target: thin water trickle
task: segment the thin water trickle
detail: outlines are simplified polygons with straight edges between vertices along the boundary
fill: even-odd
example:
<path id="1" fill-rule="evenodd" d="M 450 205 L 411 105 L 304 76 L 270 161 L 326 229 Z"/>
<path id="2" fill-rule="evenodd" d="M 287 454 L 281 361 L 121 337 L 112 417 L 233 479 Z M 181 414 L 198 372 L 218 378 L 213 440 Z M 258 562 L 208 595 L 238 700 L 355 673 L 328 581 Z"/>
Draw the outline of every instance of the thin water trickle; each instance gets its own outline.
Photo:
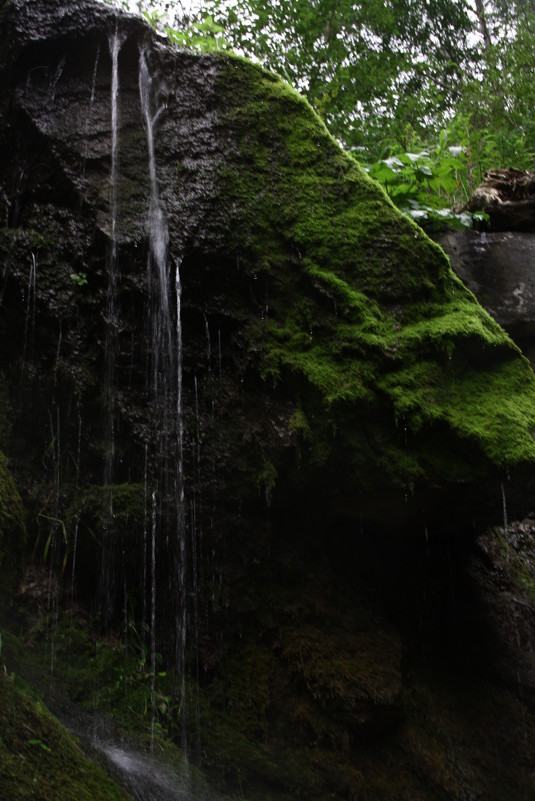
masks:
<path id="1" fill-rule="evenodd" d="M 154 109 L 155 104 L 152 78 L 149 72 L 146 50 L 140 51 L 139 68 L 139 87 L 141 106 L 147 139 L 151 196 L 149 214 L 149 232 L 151 253 L 158 277 L 160 322 L 155 331 L 158 341 L 158 351 L 155 366 L 155 385 L 158 382 L 160 359 L 164 360 L 161 370 L 166 371 L 166 361 L 165 356 L 171 344 L 171 321 L 169 291 L 169 268 L 167 255 L 168 241 L 168 231 L 164 213 L 160 201 L 157 175 L 154 136 L 156 124 L 165 109 L 164 105 Z"/>
<path id="2" fill-rule="evenodd" d="M 195 373 L 194 380 L 195 403 L 196 423 L 196 437 L 199 441 L 199 406 L 198 385 L 198 381 L 197 376 Z"/>
<path id="3" fill-rule="evenodd" d="M 186 721 L 185 657 L 187 640 L 187 569 L 185 512 L 184 501 L 185 496 L 184 485 L 184 435 L 182 401 L 183 378 L 182 371 L 183 350 L 182 339 L 181 304 L 181 297 L 182 291 L 180 273 L 180 261 L 177 259 L 175 281 L 176 287 L 176 339 L 177 361 L 177 402 L 176 415 L 178 430 L 177 493 L 177 516 L 179 547 L 178 581 L 179 585 L 180 615 L 177 615 L 177 626 L 179 621 L 179 629 L 177 633 L 177 666 L 182 678 L 181 694 L 182 702 L 182 720 Z M 186 731 L 183 726 L 182 736 L 184 753 L 187 755 Z"/>
<path id="4" fill-rule="evenodd" d="M 58 342 L 56 351 L 56 355 L 54 367 L 52 394 L 51 405 L 53 409 L 56 405 L 56 397 L 57 383 L 58 369 L 60 360 L 62 341 L 62 324 L 60 319 L 58 335 Z"/>
<path id="5" fill-rule="evenodd" d="M 50 86 L 49 94 L 49 98 L 50 104 L 54 103 L 57 85 L 62 75 L 65 65 L 67 56 L 65 54 L 60 60 L 57 66 L 52 80 Z"/>
<path id="6" fill-rule="evenodd" d="M 86 164 L 89 152 L 89 129 L 93 116 L 93 112 L 96 89 L 96 84 L 98 68 L 100 57 L 100 46 L 97 46 L 96 55 L 93 71 L 88 114 L 85 121 L 84 137 L 85 141 L 82 168 L 82 180 L 85 178 Z M 112 142 L 112 149 L 113 147 L 113 140 Z"/>
<path id="7" fill-rule="evenodd" d="M 108 488 L 107 509 L 103 516 L 102 525 L 102 539 L 105 544 L 101 565 L 100 582 L 101 604 L 105 622 L 109 623 L 113 616 L 114 608 L 113 590 L 114 584 L 115 557 L 111 542 L 110 524 L 113 518 L 114 507 L 113 483 L 115 478 L 116 438 L 116 368 L 119 350 L 119 313 L 118 302 L 120 278 L 118 251 L 117 223 L 119 207 L 118 199 L 120 110 L 119 105 L 119 56 L 123 40 L 118 28 L 118 20 L 116 20 L 115 31 L 108 36 L 108 42 L 111 59 L 111 84 L 110 107 L 111 145 L 109 183 L 109 241 L 107 257 L 107 279 L 105 356 L 104 377 L 104 434 L 105 448 L 103 484 Z"/>
<path id="8" fill-rule="evenodd" d="M 75 522 L 73 536 L 73 547 L 71 584 L 72 582 L 71 596 L 72 604 L 74 605 L 76 594 L 75 586 L 76 572 L 76 566 L 78 542 L 79 518 L 77 515 Z M 78 400 L 78 432 L 77 443 L 76 466 L 76 490 L 78 491 L 79 487 L 81 452 L 82 430 L 82 419 L 80 411 L 80 406 Z"/>
<path id="9" fill-rule="evenodd" d="M 177 406 L 176 410 L 178 430 L 178 477 L 179 481 L 178 486 L 180 501 L 182 505 L 184 501 L 184 476 L 183 453 L 183 441 L 184 437 L 182 403 L 183 379 L 182 371 L 183 367 L 183 353 L 181 311 L 181 300 L 182 292 L 180 272 L 180 261 L 177 259 L 176 266 L 175 284 L 176 292 L 176 341 L 177 363 L 177 373 L 176 377 L 177 385 Z"/>
<path id="10" fill-rule="evenodd" d="M 59 613 L 58 582 L 56 572 L 58 565 L 58 556 L 61 539 L 60 530 L 65 532 L 65 528 L 60 518 L 61 468 L 61 423 L 60 408 L 56 400 L 58 375 L 62 342 L 62 326 L 60 321 L 53 379 L 51 403 L 49 413 L 50 440 L 47 452 L 51 457 L 53 476 L 53 504 L 51 510 L 48 514 L 41 514 L 40 523 L 46 524 L 46 543 L 44 547 L 44 560 L 48 562 L 48 583 L 47 606 L 48 617 L 52 622 L 47 632 L 47 640 L 50 644 L 50 676 L 53 680 L 55 665 L 55 640 Z"/>
<path id="11" fill-rule="evenodd" d="M 107 327 L 105 349 L 105 397 L 107 425 L 105 470 L 104 481 L 106 485 L 112 484 L 115 453 L 115 376 L 118 345 L 118 286 L 120 278 L 117 247 L 118 187 L 119 153 L 119 57 L 122 41 L 118 31 L 118 23 L 116 23 L 115 31 L 109 38 L 109 47 L 112 63 L 111 86 L 111 161 L 109 183 L 110 237 L 107 263 L 108 282 L 107 293 Z"/>
<path id="12" fill-rule="evenodd" d="M 221 335 L 221 331 L 222 330 L 218 329 L 218 365 L 219 383 L 221 389 L 222 371 L 222 356 Z"/>
<path id="13" fill-rule="evenodd" d="M 156 492 L 152 491 L 152 516 L 151 539 L 151 624 L 150 628 L 151 644 L 151 730 L 150 749 L 152 753 L 154 749 L 154 740 L 156 709 L 155 684 L 156 676 L 156 545 L 157 515 Z"/>
<path id="14" fill-rule="evenodd" d="M 123 596 L 124 600 L 123 613 L 123 627 L 124 645 L 125 657 L 128 653 L 128 637 L 129 629 L 128 606 L 128 590 L 126 569 L 124 564 L 125 552 L 123 548 Z"/>
<path id="15" fill-rule="evenodd" d="M 207 353 L 208 371 L 211 372 L 211 340 L 208 320 L 205 316 L 205 327 L 207 346 Z"/>
<path id="16" fill-rule="evenodd" d="M 73 548 L 72 571 L 71 579 L 72 587 L 72 603 L 74 604 L 75 599 L 76 595 L 75 590 L 76 563 L 77 556 L 78 540 L 79 521 L 80 520 L 76 519 L 74 528 L 73 539 Z"/>
<path id="17" fill-rule="evenodd" d="M 116 23 L 115 33 L 109 37 L 109 46 L 112 63 L 111 98 L 111 160 L 110 183 L 110 204 L 111 216 L 110 220 L 111 260 L 112 273 L 111 278 L 115 277 L 115 266 L 117 242 L 117 213 L 118 209 L 117 188 L 119 149 L 119 139 L 118 135 L 119 129 L 119 73 L 118 64 L 120 49 L 122 43 L 118 31 L 118 23 Z M 112 288 L 116 287 L 112 283 Z"/>
<path id="18" fill-rule="evenodd" d="M 507 510 L 506 497 L 505 490 L 503 482 L 501 482 L 502 507 L 503 515 L 503 534 L 505 539 L 507 539 L 508 529 L 508 523 Z"/>
<path id="19" fill-rule="evenodd" d="M 143 552 L 143 567 L 142 590 L 142 601 L 143 605 L 141 631 L 143 652 L 145 652 L 146 643 L 146 633 L 148 625 L 147 616 L 147 551 L 148 529 L 148 511 L 147 507 L 148 491 L 148 444 L 145 442 L 144 471 L 144 495 Z M 143 658 L 145 658 L 145 653 L 143 653 Z"/>
<path id="20" fill-rule="evenodd" d="M 24 376 L 26 358 L 28 343 L 28 329 L 30 329 L 31 344 L 30 348 L 33 352 L 33 345 L 35 329 L 36 284 L 37 264 L 37 260 L 35 255 L 32 251 L 31 257 L 27 293 L 27 298 L 23 345 L 22 366 L 22 372 Z"/>
<path id="21" fill-rule="evenodd" d="M 141 49 L 139 57 L 139 92 L 144 127 L 146 131 L 150 187 L 149 236 L 148 288 L 151 301 L 150 311 L 151 319 L 152 381 L 156 410 L 154 421 L 153 439 L 156 452 L 152 454 L 155 465 L 154 484 L 159 490 L 163 513 L 170 511 L 167 505 L 173 495 L 176 530 L 172 531 L 162 522 L 165 544 L 170 550 L 175 567 L 173 575 L 169 575 L 169 586 L 175 597 L 175 633 L 176 663 L 181 676 L 184 672 L 187 619 L 187 562 L 185 532 L 184 448 L 182 359 L 183 355 L 181 310 L 181 292 L 180 259 L 176 259 L 173 272 L 169 259 L 167 222 L 160 198 L 156 158 L 155 133 L 166 106 L 158 104 L 158 89 L 149 69 L 150 55 L 146 49 Z M 171 284 L 174 277 L 174 292 Z"/>

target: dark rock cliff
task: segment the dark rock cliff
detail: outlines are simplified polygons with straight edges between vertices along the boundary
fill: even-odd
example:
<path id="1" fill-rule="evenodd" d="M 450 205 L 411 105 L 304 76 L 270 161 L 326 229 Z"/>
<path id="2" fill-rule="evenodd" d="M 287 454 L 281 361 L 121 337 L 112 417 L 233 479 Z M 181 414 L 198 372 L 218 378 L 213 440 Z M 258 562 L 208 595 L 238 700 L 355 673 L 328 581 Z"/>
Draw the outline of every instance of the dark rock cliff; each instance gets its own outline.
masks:
<path id="1" fill-rule="evenodd" d="M 192 54 L 167 48 L 141 21 L 90 1 L 14 0 L 2 3 L 0 215 L 1 300 L 0 439 L 24 501 L 36 575 L 22 585 L 13 603 L 33 620 L 46 595 L 56 618 L 69 607 L 68 634 L 56 633 L 55 649 L 80 649 L 80 672 L 60 679 L 81 702 L 94 682 L 86 664 L 147 709 L 147 696 L 169 736 L 197 738 L 196 757 L 216 780 L 254 795 L 386 799 L 524 798 L 533 788 L 528 768 L 533 728 L 528 661 L 516 672 L 516 648 L 495 625 L 496 608 L 516 622 L 526 574 L 498 561 L 503 552 L 474 542 L 486 525 L 528 512 L 535 454 L 535 377 L 516 345 L 453 273 L 445 256 L 336 145 L 307 104 L 279 79 L 238 58 Z M 138 660 L 130 675 L 100 664 L 91 641 L 120 631 Z M 150 688 L 158 666 L 161 684 L 175 668 L 196 679 L 187 704 L 175 687 Z M 53 590 L 39 589 L 42 562 L 59 576 Z M 498 605 L 500 570 L 511 587 L 507 610 Z M 73 633 L 73 609 L 95 618 Z M 480 744 L 493 708 L 497 723 Z M 29 637 L 33 645 L 41 631 L 35 621 Z M 530 639 L 530 621 L 518 636 Z"/>

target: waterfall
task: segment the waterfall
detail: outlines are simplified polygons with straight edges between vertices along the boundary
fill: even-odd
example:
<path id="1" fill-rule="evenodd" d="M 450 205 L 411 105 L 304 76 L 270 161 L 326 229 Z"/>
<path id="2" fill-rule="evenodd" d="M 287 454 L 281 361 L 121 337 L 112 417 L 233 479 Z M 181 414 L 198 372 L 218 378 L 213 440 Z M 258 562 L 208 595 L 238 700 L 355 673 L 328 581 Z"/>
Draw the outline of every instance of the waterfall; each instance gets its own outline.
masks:
<path id="1" fill-rule="evenodd" d="M 503 534 L 505 541 L 507 541 L 508 531 L 508 522 L 507 507 L 505 490 L 503 482 L 501 482 L 502 509 L 503 519 Z"/>
<path id="2" fill-rule="evenodd" d="M 30 349 L 33 355 L 33 350 L 35 331 L 36 284 L 37 266 L 37 260 L 35 254 L 31 251 L 31 257 L 27 293 L 27 300 L 23 342 L 22 365 L 21 375 L 23 380 L 26 364 L 26 360 L 28 344 L 28 329 L 30 329 L 30 336 L 31 340 Z"/>
<path id="3" fill-rule="evenodd" d="M 149 252 L 147 270 L 150 324 L 148 345 L 151 353 L 149 374 L 155 411 L 151 434 L 152 446 L 150 455 L 153 510 L 158 496 L 159 516 L 153 515 L 152 564 L 153 577 L 152 590 L 151 645 L 152 656 L 151 671 L 155 674 L 156 623 L 155 560 L 166 545 L 170 562 L 169 588 L 172 596 L 166 601 L 174 617 L 175 627 L 175 664 L 181 679 L 181 718 L 185 719 L 186 702 L 185 683 L 185 659 L 187 635 L 187 557 L 184 478 L 183 382 L 182 369 L 183 352 L 182 333 L 180 259 L 176 259 L 173 266 L 168 253 L 169 236 L 166 218 L 160 197 L 156 158 L 155 137 L 158 124 L 165 110 L 165 105 L 158 102 L 158 89 L 149 70 L 149 53 L 141 48 L 139 58 L 139 92 L 142 116 L 147 140 L 148 168 L 150 187 L 150 200 L 148 220 Z"/>
<path id="4" fill-rule="evenodd" d="M 147 139 L 149 165 L 150 191 L 149 228 L 150 248 L 153 265 L 156 267 L 158 292 L 159 296 L 153 319 L 153 379 L 155 393 L 163 389 L 167 395 L 170 388 L 166 385 L 169 379 L 170 361 L 172 353 L 171 330 L 172 330 L 169 295 L 170 291 L 170 281 L 167 248 L 168 248 L 168 229 L 160 201 L 156 165 L 154 138 L 155 127 L 164 109 L 164 105 L 153 111 L 154 102 L 152 80 L 148 67 L 146 52 L 142 50 L 140 54 L 139 87 L 142 113 Z"/>
<path id="5" fill-rule="evenodd" d="M 151 624 L 150 628 L 151 638 L 151 738 L 150 742 L 151 750 L 153 752 L 154 746 L 155 708 L 156 708 L 155 693 L 156 665 L 156 536 L 157 524 L 156 491 L 152 492 L 152 516 L 151 539 Z"/>
<path id="6" fill-rule="evenodd" d="M 96 50 L 96 56 L 93 71 L 91 89 L 88 114 L 86 119 L 84 132 L 85 142 L 82 166 L 82 182 L 85 178 L 87 161 L 89 150 L 89 133 L 90 125 L 93 115 L 93 111 L 96 89 L 96 85 L 100 54 L 100 46 L 98 46 Z M 112 84 L 114 69 L 112 65 Z M 113 47 L 112 49 L 112 62 L 113 60 Z M 118 60 L 118 52 L 117 54 L 117 62 Z M 112 88 L 112 95 L 113 93 L 113 86 Z"/>
<path id="7" fill-rule="evenodd" d="M 105 484 L 109 485 L 112 481 L 115 452 L 115 370 L 117 357 L 118 315 L 117 303 L 118 283 L 120 278 L 117 255 L 118 175 L 119 147 L 118 133 L 119 123 L 119 78 L 118 63 L 121 41 L 116 23 L 115 31 L 109 38 L 109 46 L 112 64 L 111 85 L 111 162 L 109 182 L 110 240 L 107 269 L 108 275 L 107 302 L 107 330 L 105 348 L 106 375 L 105 379 L 107 430 L 105 477 Z"/>
<path id="8" fill-rule="evenodd" d="M 114 572 L 114 558 L 111 543 L 110 523 L 113 517 L 113 487 L 115 466 L 116 406 L 116 368 L 119 350 L 119 322 L 118 291 L 120 280 L 117 239 L 119 152 L 119 56 L 123 40 L 116 21 L 115 29 L 108 39 L 111 62 L 111 91 L 110 102 L 111 124 L 111 158 L 109 180 L 109 243 L 107 257 L 106 333 L 105 344 L 104 410 L 105 422 L 104 442 L 105 446 L 104 475 L 104 486 L 109 488 L 107 510 L 103 510 L 102 537 L 104 546 L 102 552 L 100 586 L 102 610 L 105 622 L 109 622 L 113 614 Z M 96 78 L 97 65 L 93 71 Z"/>
<path id="9" fill-rule="evenodd" d="M 119 148 L 118 143 L 118 114 L 119 84 L 118 61 L 121 43 L 118 33 L 118 27 L 116 23 L 115 33 L 109 38 L 109 45 L 112 62 L 111 101 L 111 134 L 112 138 L 111 151 L 110 194 L 111 224 L 111 245 L 110 264 L 112 268 L 110 277 L 113 289 L 115 287 L 113 280 L 116 276 L 117 236 L 116 228 L 117 218 L 117 184 Z"/>
<path id="10" fill-rule="evenodd" d="M 184 472 L 183 443 L 184 436 L 183 425 L 182 402 L 182 335 L 181 312 L 181 293 L 180 264 L 177 260 L 175 285 L 176 291 L 176 342 L 177 364 L 176 378 L 177 388 L 176 416 L 177 424 L 177 480 L 176 489 L 178 530 L 180 547 L 180 555 L 178 567 L 179 574 L 178 578 L 180 597 L 181 615 L 177 617 L 177 665 L 184 679 L 184 672 L 187 620 L 187 607 L 185 533 L 184 498 Z M 184 687 L 182 694 L 184 700 Z"/>
<path id="11" fill-rule="evenodd" d="M 142 640 L 142 659 L 145 660 L 146 656 L 146 632 L 148 631 L 147 608 L 147 584 L 148 566 L 147 551 L 148 529 L 148 511 L 147 507 L 148 479 L 148 443 L 145 441 L 144 456 L 144 502 L 143 517 L 143 561 L 142 584 L 142 620 L 141 624 Z"/>

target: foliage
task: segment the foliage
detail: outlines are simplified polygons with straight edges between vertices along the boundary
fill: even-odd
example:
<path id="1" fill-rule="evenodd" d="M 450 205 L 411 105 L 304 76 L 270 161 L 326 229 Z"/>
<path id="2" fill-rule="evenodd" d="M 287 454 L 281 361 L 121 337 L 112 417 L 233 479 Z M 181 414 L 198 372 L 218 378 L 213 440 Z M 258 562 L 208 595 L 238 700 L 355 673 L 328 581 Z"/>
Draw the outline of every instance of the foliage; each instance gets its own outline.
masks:
<path id="1" fill-rule="evenodd" d="M 353 3 L 348 0 L 204 0 L 198 12 L 184 14 L 170 1 L 158 4 L 159 12 L 144 12 L 151 22 L 174 19 L 166 32 L 176 44 L 200 50 L 226 49 L 231 47 L 283 76 L 307 98 L 335 136 L 348 150 L 364 149 L 363 159 L 374 164 L 383 159 L 386 147 L 394 154 L 415 152 L 415 142 L 440 146 L 440 131 L 449 131 L 454 145 L 462 148 L 466 156 L 465 175 L 467 192 L 480 183 L 487 168 L 513 166 L 525 170 L 535 166 L 535 124 L 532 113 L 535 102 L 535 85 L 532 79 L 532 55 L 535 42 L 535 15 L 532 4 L 519 0 L 512 3 L 445 0 L 420 0 L 387 4 L 378 1 Z M 417 209 L 433 217 L 436 206 L 427 196 Z M 439 215 L 456 225 L 456 219 L 445 211 Z"/>
<path id="2" fill-rule="evenodd" d="M 230 46 L 223 36 L 224 30 L 223 26 L 217 24 L 211 15 L 207 14 L 202 14 L 200 18 L 181 31 L 171 27 L 166 27 L 165 31 L 170 41 L 178 45 L 202 52 L 211 52 L 229 49 Z"/>
<path id="3" fill-rule="evenodd" d="M 438 144 L 415 152 L 406 152 L 397 147 L 389 148 L 385 157 L 369 165 L 363 165 L 370 176 L 382 184 L 395 205 L 419 223 L 425 225 L 432 223 L 435 227 L 445 225 L 452 228 L 472 228 L 473 222 L 488 218 L 484 212 L 470 213 L 461 208 L 470 196 L 469 185 L 468 163 L 465 149 L 461 146 L 447 145 L 447 132 L 442 132 Z"/>
<path id="4" fill-rule="evenodd" d="M 235 50 L 283 76 L 306 96 L 334 136 L 364 164 L 372 177 L 381 182 L 395 204 L 421 224 L 445 225 L 455 228 L 472 227 L 474 216 L 456 209 L 466 201 L 490 168 L 513 166 L 520 169 L 535 168 L 535 125 L 531 111 L 535 103 L 535 89 L 531 67 L 535 36 L 535 15 L 532 5 L 522 0 L 507 5 L 498 1 L 458 3 L 454 0 L 423 0 L 385 4 L 378 1 L 353 3 L 348 0 L 204 0 L 197 12 L 182 13 L 169 0 L 142 12 L 151 25 L 164 29 L 172 43 L 200 51 Z"/>
<path id="5" fill-rule="evenodd" d="M 422 133 L 424 129 L 418 117 L 423 112 L 438 107 L 441 112 L 457 100 L 461 66 L 465 60 L 466 38 L 471 24 L 463 6 L 451 0 L 396 4 L 391 8 L 378 1 L 354 3 L 349 0 L 287 0 L 265 3 L 258 0 L 205 0 L 201 13 L 212 17 L 225 31 L 226 38 L 235 49 L 285 77 L 293 86 L 301 90 L 324 119 L 334 135 L 349 147 L 385 141 L 385 133 L 390 139 L 409 122 Z"/>
<path id="6" fill-rule="evenodd" d="M 69 275 L 74 284 L 81 288 L 88 284 L 87 274 L 84 272 L 74 272 Z"/>

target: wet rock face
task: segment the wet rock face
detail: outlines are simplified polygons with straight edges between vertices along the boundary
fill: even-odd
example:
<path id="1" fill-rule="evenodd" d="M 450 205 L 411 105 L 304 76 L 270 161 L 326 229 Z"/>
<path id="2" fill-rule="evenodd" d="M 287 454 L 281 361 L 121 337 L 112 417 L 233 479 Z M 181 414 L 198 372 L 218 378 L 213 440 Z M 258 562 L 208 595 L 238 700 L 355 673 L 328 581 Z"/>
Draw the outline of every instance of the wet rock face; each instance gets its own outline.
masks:
<path id="1" fill-rule="evenodd" d="M 436 239 L 450 258 L 453 269 L 497 322 L 501 324 L 531 359 L 535 337 L 535 235 L 531 233 L 517 233 L 513 231 L 493 232 L 488 233 L 475 231 L 455 232 L 451 231 L 437 235 Z"/>
<path id="2" fill-rule="evenodd" d="M 6 35 L 13 43 L 10 54 L 16 65 L 13 74 L 17 107 L 31 122 L 43 145 L 52 150 L 50 170 L 57 182 L 60 176 L 69 186 L 72 197 L 63 200 L 78 200 L 78 207 L 70 211 L 78 217 L 80 209 L 90 213 L 105 236 L 109 235 L 110 217 L 109 200 L 111 129 L 111 41 L 117 27 L 119 44 L 118 106 L 121 168 L 118 173 L 118 243 L 138 245 L 147 240 L 148 210 L 150 195 L 146 138 L 139 89 L 139 52 L 147 46 L 154 81 L 151 100 L 153 114 L 158 114 L 158 173 L 171 233 L 171 259 L 191 237 L 206 210 L 207 194 L 214 198 L 213 174 L 226 149 L 224 141 L 218 142 L 212 116 L 215 69 L 210 60 L 163 50 L 139 18 L 120 15 L 120 24 L 115 12 L 103 4 L 81 3 L 69 8 L 51 0 L 47 2 L 23 2 L 20 9 L 9 4 L 9 22 L 5 24 Z M 30 187 L 46 178 L 46 173 L 25 172 L 18 182 L 16 199 L 10 198 L 10 224 L 16 227 L 24 199 L 28 206 Z M 175 191 L 178 168 L 191 172 L 185 198 Z"/>

